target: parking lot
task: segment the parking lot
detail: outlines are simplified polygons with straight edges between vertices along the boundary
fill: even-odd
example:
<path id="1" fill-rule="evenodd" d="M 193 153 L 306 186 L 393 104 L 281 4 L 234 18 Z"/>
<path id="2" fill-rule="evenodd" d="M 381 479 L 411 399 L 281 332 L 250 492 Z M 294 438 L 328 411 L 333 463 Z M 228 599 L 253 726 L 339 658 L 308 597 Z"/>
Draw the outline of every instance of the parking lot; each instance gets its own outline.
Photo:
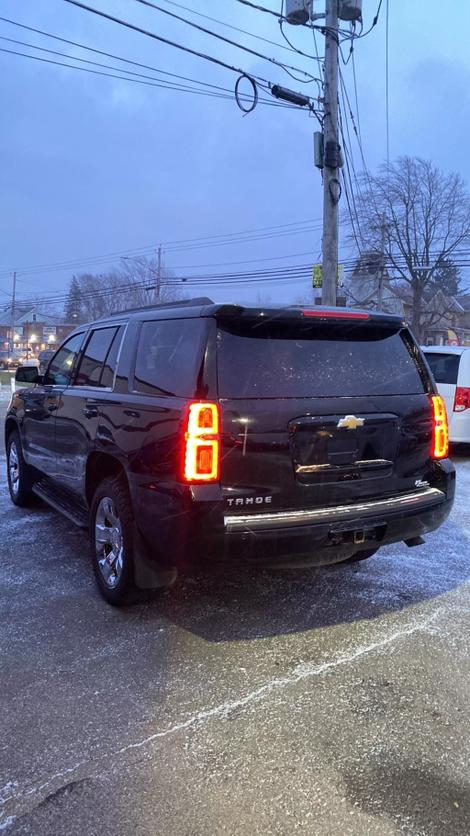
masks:
<path id="1" fill-rule="evenodd" d="M 249 571 L 236 575 L 188 578 L 149 603 L 117 611 L 104 603 L 94 587 L 84 534 L 44 506 L 21 511 L 10 504 L 5 481 L 5 457 L 2 444 L 0 458 L 0 556 L 1 679 L 0 700 L 0 831 L 38 836 L 84 834 L 153 836 L 157 834 L 359 834 L 468 834 L 470 830 L 469 734 L 470 492 L 470 456 L 457 454 L 457 500 L 450 520 L 420 548 L 388 547 L 375 558 L 353 566 L 279 573 Z M 7 400 L 3 397 L 0 414 L 3 420 Z"/>

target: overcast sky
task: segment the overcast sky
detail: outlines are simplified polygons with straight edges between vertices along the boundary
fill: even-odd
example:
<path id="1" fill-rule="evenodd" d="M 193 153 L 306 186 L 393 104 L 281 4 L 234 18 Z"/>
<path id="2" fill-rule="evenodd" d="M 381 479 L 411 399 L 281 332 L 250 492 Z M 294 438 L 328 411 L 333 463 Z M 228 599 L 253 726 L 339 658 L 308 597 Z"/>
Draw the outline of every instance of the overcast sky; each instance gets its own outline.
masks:
<path id="1" fill-rule="evenodd" d="M 171 242 L 313 220 L 311 231 L 224 246 L 182 249 L 183 245 L 166 244 L 165 264 L 179 275 L 211 270 L 215 272 L 279 267 L 317 261 L 320 251 L 321 179 L 313 164 L 313 133 L 318 123 L 304 111 L 260 106 L 244 118 L 233 100 L 219 100 L 92 75 L 0 52 L 1 89 L 0 174 L 3 207 L 0 266 L 0 297 L 7 302 L 12 280 L 5 270 L 19 270 L 18 296 L 61 291 L 84 259 Z M 392 158 L 405 153 L 429 158 L 445 170 L 458 170 L 468 182 L 470 178 L 468 147 L 470 68 L 468 45 L 470 10 L 469 0 L 451 0 L 450 9 L 434 1 L 390 0 L 390 106 Z M 237 75 L 58 0 L 0 0 L 0 16 L 173 73 L 233 89 Z M 89 4 L 274 82 L 317 95 L 316 84 L 300 84 L 274 65 L 217 41 L 132 0 L 89 0 Z M 367 163 L 373 169 L 385 158 L 385 2 L 377 28 L 355 46 L 361 128 Z M 280 44 L 284 43 L 275 17 L 250 9 L 235 0 L 178 0 L 187 6 Z M 160 5 L 268 55 L 315 74 L 316 62 L 193 16 L 164 0 L 154 0 Z M 308 283 L 300 281 L 292 285 L 237 287 L 213 293 L 217 298 L 255 299 L 259 292 L 277 301 L 308 293 Z M 114 65 L 119 64 L 0 21 L 0 36 Z M 298 48 L 313 54 L 314 46 L 311 31 L 287 26 L 286 33 Z M 0 47 L 60 61 L 67 60 L 2 40 Z M 363 0 L 364 21 L 367 29 L 377 9 L 378 0 Z M 69 269 L 32 272 L 25 268 L 76 261 Z M 108 266 L 103 259 L 88 263 L 91 272 L 103 272 Z M 343 71 L 352 98 L 354 94 L 350 64 Z M 279 12 L 280 0 L 260 0 L 260 4 Z"/>

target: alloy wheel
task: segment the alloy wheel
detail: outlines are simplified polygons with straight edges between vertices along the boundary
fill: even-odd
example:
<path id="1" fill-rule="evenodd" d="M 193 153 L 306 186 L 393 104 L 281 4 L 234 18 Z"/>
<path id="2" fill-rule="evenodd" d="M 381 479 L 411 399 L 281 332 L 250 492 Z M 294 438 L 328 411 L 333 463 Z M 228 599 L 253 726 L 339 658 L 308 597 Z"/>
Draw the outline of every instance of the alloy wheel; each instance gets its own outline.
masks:
<path id="1" fill-rule="evenodd" d="M 96 511 L 95 524 L 95 545 L 98 567 L 105 583 L 111 589 L 116 587 L 121 577 L 124 564 L 124 542 L 121 522 L 113 500 L 108 497 L 103 497 L 100 501 Z"/>

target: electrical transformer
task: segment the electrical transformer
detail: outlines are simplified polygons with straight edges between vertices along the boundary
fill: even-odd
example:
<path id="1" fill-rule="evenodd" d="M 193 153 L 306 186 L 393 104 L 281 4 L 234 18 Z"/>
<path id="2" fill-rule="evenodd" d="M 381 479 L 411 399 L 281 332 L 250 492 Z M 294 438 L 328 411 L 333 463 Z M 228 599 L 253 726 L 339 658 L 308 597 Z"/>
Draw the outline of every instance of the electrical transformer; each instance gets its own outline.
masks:
<path id="1" fill-rule="evenodd" d="M 338 5 L 338 15 L 341 20 L 350 21 L 355 21 L 360 19 L 362 15 L 362 0 L 339 0 Z"/>
<path id="2" fill-rule="evenodd" d="M 308 22 L 310 14 L 311 0 L 286 0 L 285 7 L 285 17 L 290 24 L 297 25 L 302 25 Z"/>

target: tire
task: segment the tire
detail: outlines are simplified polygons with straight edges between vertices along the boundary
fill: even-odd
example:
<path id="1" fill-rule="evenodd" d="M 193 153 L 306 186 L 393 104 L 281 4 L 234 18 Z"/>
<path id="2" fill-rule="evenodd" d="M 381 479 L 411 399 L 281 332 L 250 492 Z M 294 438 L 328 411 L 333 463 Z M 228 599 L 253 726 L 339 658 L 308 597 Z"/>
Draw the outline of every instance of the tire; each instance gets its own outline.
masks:
<path id="1" fill-rule="evenodd" d="M 98 587 L 105 600 L 113 606 L 122 606 L 133 601 L 136 591 L 134 580 L 134 519 L 128 487 L 123 478 L 105 478 L 98 487 L 92 500 L 90 519 L 90 545 L 93 568 Z"/>
<path id="2" fill-rule="evenodd" d="M 14 504 L 19 507 L 28 507 L 32 505 L 34 501 L 34 496 L 32 492 L 32 487 L 34 483 L 33 475 L 31 470 L 24 460 L 21 442 L 19 434 L 17 430 L 13 430 L 9 435 L 7 441 L 7 474 L 8 486 L 11 499 Z"/>
<path id="3" fill-rule="evenodd" d="M 367 550 L 359 551 L 349 558 L 340 562 L 343 564 L 350 564 L 359 562 L 368 559 L 372 557 L 379 551 L 379 547 Z"/>

